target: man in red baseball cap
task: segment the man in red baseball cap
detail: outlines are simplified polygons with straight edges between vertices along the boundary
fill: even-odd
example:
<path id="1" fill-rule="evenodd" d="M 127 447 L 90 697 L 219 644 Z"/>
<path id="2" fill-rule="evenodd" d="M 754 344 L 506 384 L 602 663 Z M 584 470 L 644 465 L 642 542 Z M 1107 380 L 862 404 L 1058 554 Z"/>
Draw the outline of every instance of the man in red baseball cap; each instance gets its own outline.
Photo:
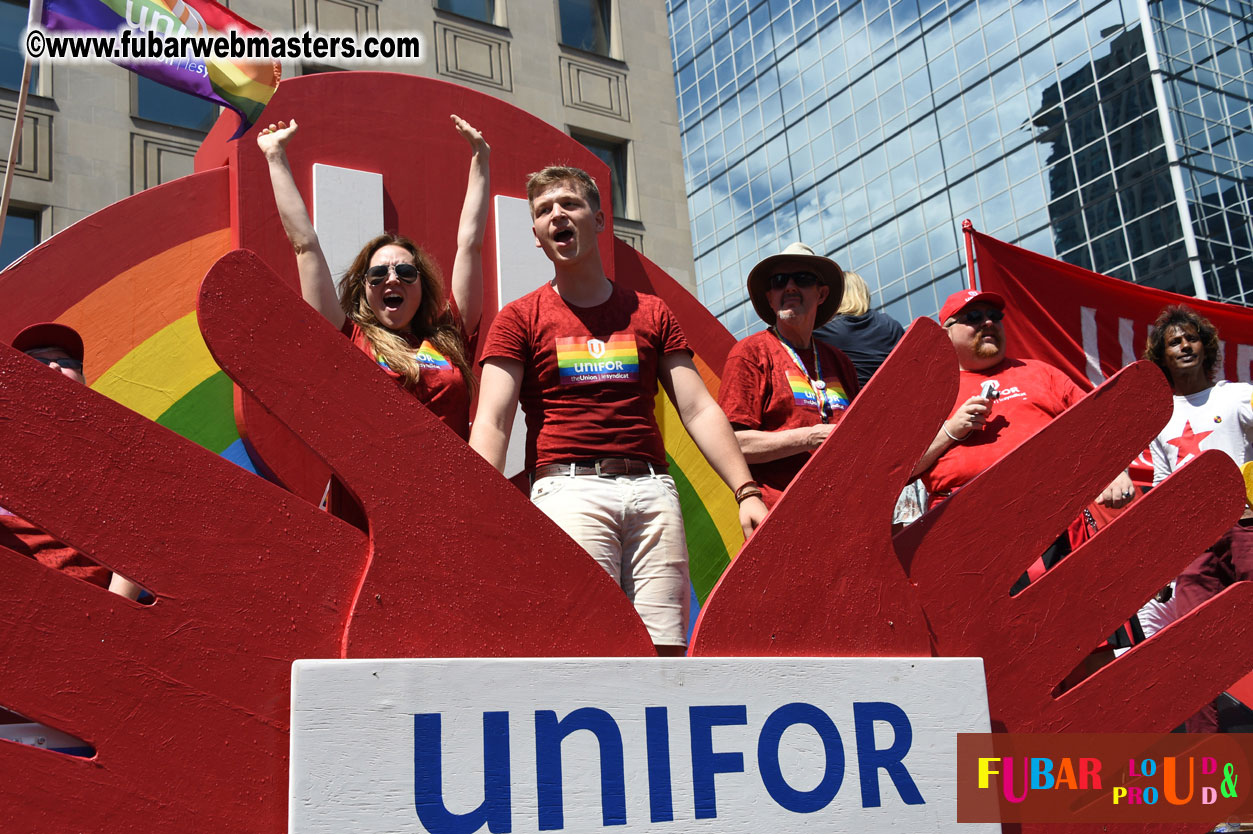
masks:
<path id="1" fill-rule="evenodd" d="M 83 374 L 84 346 L 81 336 L 73 328 L 57 323 L 47 322 L 28 326 L 18 333 L 11 343 L 12 347 L 84 385 L 85 379 Z"/>
<path id="2" fill-rule="evenodd" d="M 0 545 L 33 558 L 44 564 L 132 599 L 137 599 L 141 591 L 137 585 L 93 561 L 21 518 L 0 507 Z M 61 374 L 81 384 L 85 384 L 84 367 L 84 344 L 80 335 L 71 327 L 53 321 L 28 326 L 19 332 L 11 342 L 11 346 Z"/>
<path id="3" fill-rule="evenodd" d="M 954 408 L 916 469 L 931 496 L 932 507 L 1006 455 L 1086 395 L 1066 374 L 1042 361 L 1010 359 L 1006 354 L 1004 329 L 1005 301 L 998 293 L 964 290 L 948 296 L 937 317 L 948 333 L 960 366 L 959 391 Z M 1115 509 L 1128 504 L 1134 495 L 1134 486 L 1125 471 L 1102 493 L 1097 502 Z"/>

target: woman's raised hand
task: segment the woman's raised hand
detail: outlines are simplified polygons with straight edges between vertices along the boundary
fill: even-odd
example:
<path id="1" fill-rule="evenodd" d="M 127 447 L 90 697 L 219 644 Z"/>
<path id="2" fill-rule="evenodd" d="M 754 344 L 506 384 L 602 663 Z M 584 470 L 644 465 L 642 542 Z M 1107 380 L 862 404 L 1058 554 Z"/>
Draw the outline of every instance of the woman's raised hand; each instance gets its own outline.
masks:
<path id="1" fill-rule="evenodd" d="M 490 154 L 490 147 L 479 131 L 462 118 L 454 114 L 450 116 L 457 130 L 470 145 L 474 154 L 481 155 L 485 157 Z"/>
<path id="2" fill-rule="evenodd" d="M 293 119 L 290 124 L 283 121 L 272 123 L 260 131 L 257 137 L 257 144 L 261 151 L 267 155 L 277 152 L 283 152 L 287 143 L 298 129 L 297 122 Z"/>

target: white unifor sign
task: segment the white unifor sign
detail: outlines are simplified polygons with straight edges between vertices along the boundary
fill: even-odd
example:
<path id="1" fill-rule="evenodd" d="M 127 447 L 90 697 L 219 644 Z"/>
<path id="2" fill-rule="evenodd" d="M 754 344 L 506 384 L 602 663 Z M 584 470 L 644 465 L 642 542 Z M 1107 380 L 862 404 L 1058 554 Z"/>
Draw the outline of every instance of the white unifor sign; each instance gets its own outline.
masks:
<path id="1" fill-rule="evenodd" d="M 293 667 L 289 831 L 304 834 L 411 832 L 454 834 L 557 831 L 752 834 L 764 832 L 956 832 L 956 735 L 990 730 L 982 663 L 978 658 L 590 659 L 301 660 Z M 962 825 L 961 832 L 996 831 L 996 826 Z"/>

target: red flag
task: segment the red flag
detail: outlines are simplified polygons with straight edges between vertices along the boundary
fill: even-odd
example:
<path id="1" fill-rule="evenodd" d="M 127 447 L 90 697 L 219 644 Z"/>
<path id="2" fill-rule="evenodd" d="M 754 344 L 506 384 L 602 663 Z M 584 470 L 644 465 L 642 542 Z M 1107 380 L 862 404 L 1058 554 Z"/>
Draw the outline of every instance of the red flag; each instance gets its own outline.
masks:
<path id="1" fill-rule="evenodd" d="M 980 289 L 1001 293 L 1011 314 L 1004 319 L 1009 355 L 1046 361 L 1067 373 L 1083 388 L 1088 391 L 1121 368 L 1141 358 L 1152 322 L 1167 305 L 1186 304 L 1210 320 L 1219 329 L 1221 357 L 1217 377 L 1246 382 L 1253 381 L 1253 308 L 1197 299 L 1116 279 L 1023 249 L 968 229 L 978 270 Z M 1129 469 L 1133 480 L 1142 485 L 1152 484 L 1152 463 L 1146 450 Z"/>
<path id="2" fill-rule="evenodd" d="M 971 230 L 981 289 L 1002 294 L 1012 314 L 1005 321 L 1009 352 L 1016 357 L 1043 360 L 1063 370 L 1085 389 L 1090 389 L 1121 368 L 1142 356 L 1150 326 L 1165 306 L 1185 303 L 1210 320 L 1218 328 L 1223 359 L 1218 370 L 1218 377 L 1247 382 L 1253 381 L 1253 308 L 1202 300 L 1115 279 L 1005 243 Z"/>

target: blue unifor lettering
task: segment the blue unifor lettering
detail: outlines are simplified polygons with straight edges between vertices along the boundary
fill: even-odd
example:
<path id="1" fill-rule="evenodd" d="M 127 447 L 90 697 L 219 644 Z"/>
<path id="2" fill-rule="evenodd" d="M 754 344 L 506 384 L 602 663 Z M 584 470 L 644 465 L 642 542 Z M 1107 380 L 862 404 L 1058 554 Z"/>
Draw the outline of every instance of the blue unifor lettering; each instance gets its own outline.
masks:
<path id="1" fill-rule="evenodd" d="M 535 734 L 538 808 L 538 826 L 540 830 L 558 830 L 564 827 L 561 744 L 565 737 L 579 730 L 591 731 L 596 737 L 600 748 L 602 819 L 605 826 L 626 824 L 626 810 L 624 763 L 622 736 L 617 724 L 610 714 L 598 708 L 580 708 L 558 721 L 553 710 L 535 711 Z"/>
<path id="2" fill-rule="evenodd" d="M 827 713 L 814 705 L 797 702 L 778 707 L 763 721 L 757 744 L 757 769 L 768 794 L 778 806 L 794 813 L 813 813 L 828 807 L 838 794 L 846 771 L 846 755 L 839 731 Z M 483 801 L 467 813 L 451 813 L 444 802 L 440 713 L 414 715 L 415 808 L 424 830 L 430 834 L 473 834 L 486 826 L 491 834 L 511 833 L 511 805 L 509 713 L 483 712 Z M 539 831 L 564 829 L 562 742 L 580 729 L 593 733 L 599 743 L 602 823 L 607 827 L 627 824 L 624 747 L 620 726 L 611 714 L 599 708 L 580 708 L 560 720 L 552 709 L 534 712 Z M 885 702 L 856 702 L 852 704 L 862 808 L 882 806 L 879 771 L 884 770 L 905 805 L 926 804 L 904 762 L 912 744 L 912 727 L 906 713 L 897 705 Z M 689 706 L 689 734 L 695 819 L 712 819 L 717 817 L 716 775 L 745 772 L 744 754 L 738 751 L 714 751 L 713 727 L 747 725 L 747 708 L 743 705 Z M 646 757 L 651 823 L 674 821 L 668 712 L 666 707 L 646 707 L 645 711 Z M 785 780 L 779 758 L 783 734 L 795 725 L 807 725 L 819 734 L 826 760 L 821 781 L 809 791 L 797 790 Z M 888 747 L 877 747 L 875 723 L 887 724 L 894 734 Z"/>
<path id="3" fill-rule="evenodd" d="M 484 799 L 477 808 L 462 814 L 450 812 L 444 801 L 442 766 L 441 714 L 414 714 L 414 787 L 415 807 L 420 822 L 429 834 L 474 834 L 486 824 L 491 834 L 506 834 L 511 831 L 511 791 L 508 711 L 483 713 Z"/>
<path id="4" fill-rule="evenodd" d="M 714 753 L 712 741 L 712 727 L 717 726 L 743 725 L 747 723 L 747 713 L 745 705 L 730 706 L 694 706 L 689 708 L 690 736 L 693 788 L 696 819 L 717 818 L 715 776 L 719 773 L 744 772 L 744 761 L 742 753 Z"/>
<path id="5" fill-rule="evenodd" d="M 912 727 L 907 715 L 899 706 L 888 702 L 854 702 L 853 707 L 856 742 L 863 807 L 881 807 L 878 773 L 879 768 L 887 772 L 898 794 L 907 805 L 926 804 L 903 762 L 912 744 Z M 884 749 L 876 749 L 874 724 L 877 720 L 889 724 L 894 732 L 893 744 Z"/>
<path id="6" fill-rule="evenodd" d="M 648 772 L 650 811 L 650 821 L 654 823 L 674 821 L 673 808 L 670 756 L 668 713 L 666 707 L 647 707 L 645 711 L 647 762 Z"/>
<path id="7" fill-rule="evenodd" d="M 798 813 L 813 813 L 826 807 L 835 797 L 841 786 L 845 770 L 845 756 L 840 735 L 834 723 L 826 713 L 812 705 L 804 703 L 791 703 L 777 709 L 764 721 L 758 742 L 758 765 L 763 783 L 772 799 L 783 808 Z M 779 758 L 779 749 L 783 734 L 787 729 L 796 724 L 807 724 L 818 733 L 823 745 L 826 764 L 824 774 L 818 785 L 810 791 L 799 791 L 788 784 L 782 773 Z"/>

